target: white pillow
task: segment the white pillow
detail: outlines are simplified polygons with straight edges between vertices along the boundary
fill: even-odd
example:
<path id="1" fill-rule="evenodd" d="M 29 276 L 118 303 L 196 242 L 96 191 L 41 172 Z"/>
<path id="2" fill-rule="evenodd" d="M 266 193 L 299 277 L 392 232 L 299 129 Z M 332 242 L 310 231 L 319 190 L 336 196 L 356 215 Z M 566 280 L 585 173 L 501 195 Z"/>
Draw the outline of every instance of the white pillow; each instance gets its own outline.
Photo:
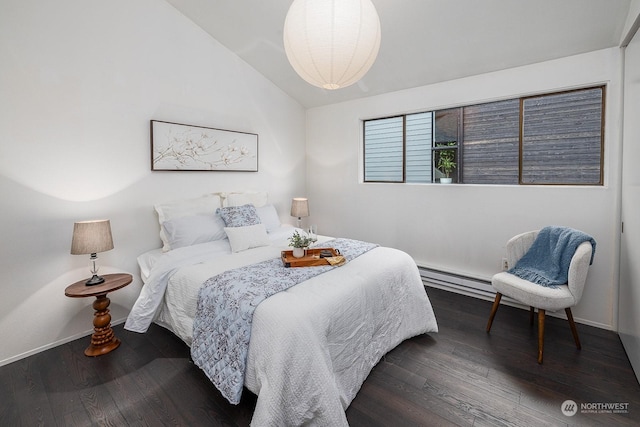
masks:
<path id="1" fill-rule="evenodd" d="M 268 200 L 268 192 L 238 192 L 236 193 L 228 193 L 226 200 L 226 206 L 239 206 L 247 204 L 252 204 L 256 207 L 260 207 L 266 205 Z"/>
<path id="2" fill-rule="evenodd" d="M 236 253 L 242 251 L 252 248 L 264 246 L 268 246 L 270 243 L 264 224 L 257 224 L 255 225 L 240 227 L 225 227 L 224 229 L 228 237 L 232 252 Z"/>
<path id="3" fill-rule="evenodd" d="M 183 247 L 223 239 L 227 236 L 224 230 L 225 223 L 219 215 L 211 214 L 206 215 L 197 215 L 185 216 L 166 221 L 162 225 L 171 250 Z"/>
<path id="4" fill-rule="evenodd" d="M 159 223 L 161 227 L 160 232 L 160 237 L 163 243 L 163 251 L 169 251 L 171 247 L 165 234 L 162 224 L 167 221 L 177 218 L 191 215 L 214 214 L 217 208 L 221 207 L 221 201 L 219 195 L 208 194 L 201 197 L 190 199 L 178 200 L 155 205 L 154 207 L 158 215 Z"/>
<path id="5" fill-rule="evenodd" d="M 256 210 L 261 222 L 265 225 L 267 232 L 269 233 L 281 227 L 281 222 L 279 217 L 275 208 L 272 204 L 269 204 L 264 206 L 255 208 Z"/>

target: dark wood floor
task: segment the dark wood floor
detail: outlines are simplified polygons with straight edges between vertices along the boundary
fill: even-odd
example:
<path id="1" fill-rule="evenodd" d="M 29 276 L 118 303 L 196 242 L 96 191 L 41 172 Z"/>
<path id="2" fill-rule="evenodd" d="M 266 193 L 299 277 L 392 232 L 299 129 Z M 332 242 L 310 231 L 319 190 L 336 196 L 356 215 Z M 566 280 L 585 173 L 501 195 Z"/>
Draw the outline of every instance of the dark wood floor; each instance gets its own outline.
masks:
<path id="1" fill-rule="evenodd" d="M 529 327 L 527 311 L 501 306 L 490 336 L 484 330 L 491 303 L 428 287 L 440 328 L 439 334 L 419 336 L 406 341 L 388 354 L 374 369 L 347 411 L 347 417 L 351 426 L 423 426 L 454 425 L 464 426 L 613 425 L 640 425 L 640 389 L 617 334 L 578 324 L 583 350 L 576 351 L 567 321 L 547 316 L 545 362 L 541 366 L 536 363 L 536 330 Z M 246 391 L 240 405 L 234 407 L 225 401 L 197 367 L 190 363 L 188 348 L 172 334 L 154 324 L 147 334 L 130 333 L 117 326 L 115 331 L 123 343 L 114 353 L 89 359 L 82 354 L 89 338 L 80 339 L 0 368 L 0 426 L 87 426 L 91 425 L 138 426 L 180 425 L 185 426 L 248 426 L 256 398 Z M 593 406 L 599 403 L 626 403 L 628 413 L 587 413 L 582 404 Z M 561 414 L 561 405 L 568 399 L 577 403 L 577 415 L 570 417 Z"/>

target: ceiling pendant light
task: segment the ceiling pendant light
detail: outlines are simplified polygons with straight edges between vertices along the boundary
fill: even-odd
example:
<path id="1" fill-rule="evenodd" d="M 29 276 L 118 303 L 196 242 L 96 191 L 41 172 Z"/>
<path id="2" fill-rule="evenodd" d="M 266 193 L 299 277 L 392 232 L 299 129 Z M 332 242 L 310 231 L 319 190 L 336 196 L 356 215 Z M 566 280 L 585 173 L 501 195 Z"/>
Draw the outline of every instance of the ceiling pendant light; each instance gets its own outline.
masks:
<path id="1" fill-rule="evenodd" d="M 312 85 L 327 89 L 336 89 L 348 86 L 358 81 L 368 71 L 375 61 L 380 45 L 380 24 L 377 12 L 370 0 L 294 0 L 286 16 L 283 36 L 286 55 L 294 70 L 306 81 Z"/>

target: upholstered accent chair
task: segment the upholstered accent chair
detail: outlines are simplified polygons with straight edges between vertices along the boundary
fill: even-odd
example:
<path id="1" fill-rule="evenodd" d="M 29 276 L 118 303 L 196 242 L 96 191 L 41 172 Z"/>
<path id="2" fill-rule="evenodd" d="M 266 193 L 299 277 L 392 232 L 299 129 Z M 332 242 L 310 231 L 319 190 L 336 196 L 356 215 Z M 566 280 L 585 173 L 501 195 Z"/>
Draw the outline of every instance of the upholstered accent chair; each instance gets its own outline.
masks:
<path id="1" fill-rule="evenodd" d="M 564 309 L 577 347 L 581 348 L 577 329 L 570 308 L 578 304 L 582 296 L 593 249 L 590 242 L 583 242 L 577 248 L 571 259 L 568 276 L 568 283 L 555 287 L 546 287 L 523 279 L 506 271 L 495 274 L 492 278 L 492 285 L 497 292 L 486 328 L 487 333 L 489 333 L 495 316 L 503 294 L 530 307 L 530 325 L 533 326 L 535 309 L 538 308 L 538 363 L 543 363 L 545 313 Z M 539 230 L 520 234 L 510 239 L 506 246 L 508 267 L 516 266 L 517 261 L 524 256 L 532 245 L 538 234 Z"/>

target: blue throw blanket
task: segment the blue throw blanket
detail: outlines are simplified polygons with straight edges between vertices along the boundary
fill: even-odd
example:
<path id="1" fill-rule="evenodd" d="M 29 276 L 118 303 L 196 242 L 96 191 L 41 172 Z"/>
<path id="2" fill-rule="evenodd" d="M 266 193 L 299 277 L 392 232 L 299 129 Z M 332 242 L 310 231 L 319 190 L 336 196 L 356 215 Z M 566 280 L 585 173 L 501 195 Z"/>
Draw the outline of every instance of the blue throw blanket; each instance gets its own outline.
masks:
<path id="1" fill-rule="evenodd" d="M 543 286 L 554 287 L 568 282 L 568 273 L 571 260 L 578 246 L 587 240 L 592 244 L 591 265 L 595 252 L 596 242 L 592 237 L 580 231 L 566 227 L 550 226 L 542 229 L 539 233 L 528 252 L 508 272 L 521 278 Z"/>
<path id="2" fill-rule="evenodd" d="M 277 258 L 227 271 L 206 280 L 199 291 L 196 313 L 194 320 L 191 353 L 194 363 L 201 368 L 222 394 L 232 404 L 239 403 L 243 387 L 253 314 L 258 305 L 269 296 L 287 289 L 310 278 L 338 267 L 329 265 L 310 267 L 284 268 L 281 258 Z M 376 247 L 376 244 L 347 239 L 334 239 L 321 245 L 336 248 L 349 261 Z"/>

